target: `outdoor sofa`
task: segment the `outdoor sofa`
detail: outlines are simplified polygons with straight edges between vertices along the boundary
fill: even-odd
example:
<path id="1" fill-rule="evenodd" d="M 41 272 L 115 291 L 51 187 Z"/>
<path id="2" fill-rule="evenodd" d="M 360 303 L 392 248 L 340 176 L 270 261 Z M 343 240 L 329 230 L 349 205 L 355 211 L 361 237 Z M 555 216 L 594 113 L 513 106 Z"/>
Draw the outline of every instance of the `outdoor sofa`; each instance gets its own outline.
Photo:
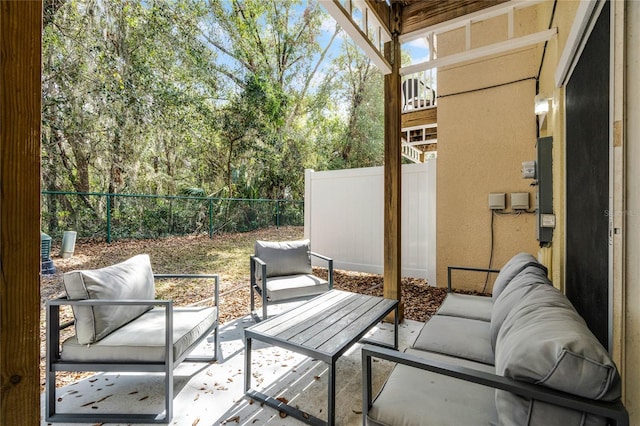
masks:
<path id="1" fill-rule="evenodd" d="M 216 360 L 218 352 L 219 277 L 213 274 L 153 274 L 149 256 L 143 253 L 118 264 L 99 269 L 75 271 L 64 274 L 63 281 L 67 297 L 48 301 L 46 305 L 46 329 L 47 343 L 46 364 L 45 417 L 48 422 L 76 422 L 91 423 L 112 422 L 135 423 L 170 423 L 173 412 L 173 369 L 183 361 L 211 362 Z M 96 410 L 80 412 L 56 412 L 56 373 L 60 371 L 125 372 L 164 373 L 165 411 L 157 414 L 117 413 L 101 413 Z M 200 279 L 213 285 L 213 300 L 207 299 L 205 307 L 199 303 L 183 307 L 174 307 L 172 300 L 155 300 L 155 279 Z M 213 333 L 213 356 L 188 357 L 190 352 Z M 74 321 L 61 323 L 61 306 L 72 306 Z M 73 325 L 73 333 L 61 343 L 61 331 Z"/>
<path id="2" fill-rule="evenodd" d="M 403 352 L 368 346 L 363 346 L 363 424 L 373 426 L 411 425 L 415 426 L 474 425 L 541 425 L 584 426 L 609 424 L 628 425 L 628 414 L 621 402 L 620 375 L 609 354 L 591 332 L 564 294 L 551 285 L 545 268 L 532 255 L 520 253 L 507 262 L 496 277 L 491 297 L 450 292 L 436 314 L 425 323 L 412 346 Z M 397 363 L 377 396 L 373 399 L 371 379 L 374 359 L 383 359 Z M 457 269 L 476 270 L 486 273 L 487 269 L 450 267 L 448 287 L 451 291 L 451 272 Z"/>

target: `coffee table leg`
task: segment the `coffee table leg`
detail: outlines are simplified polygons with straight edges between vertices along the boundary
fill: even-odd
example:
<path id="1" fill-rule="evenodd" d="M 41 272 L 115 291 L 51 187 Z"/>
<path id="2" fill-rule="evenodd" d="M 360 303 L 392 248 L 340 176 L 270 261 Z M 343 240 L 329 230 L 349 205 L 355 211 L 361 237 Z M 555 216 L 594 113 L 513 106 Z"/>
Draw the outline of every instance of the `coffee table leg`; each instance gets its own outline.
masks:
<path id="1" fill-rule="evenodd" d="M 248 392 L 251 386 L 251 360 L 252 338 L 245 338 L 245 393 Z"/>
<path id="2" fill-rule="evenodd" d="M 328 420 L 327 422 L 328 426 L 335 426 L 335 390 L 336 380 L 335 365 L 335 361 L 333 361 L 329 364 L 328 379 Z"/>

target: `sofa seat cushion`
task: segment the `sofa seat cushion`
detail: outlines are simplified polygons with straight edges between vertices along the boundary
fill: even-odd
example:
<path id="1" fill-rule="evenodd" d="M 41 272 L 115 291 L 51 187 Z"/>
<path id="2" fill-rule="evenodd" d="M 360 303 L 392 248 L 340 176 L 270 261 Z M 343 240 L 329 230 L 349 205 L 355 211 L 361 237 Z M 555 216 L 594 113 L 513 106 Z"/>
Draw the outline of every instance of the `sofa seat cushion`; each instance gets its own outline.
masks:
<path id="1" fill-rule="evenodd" d="M 485 321 L 490 322 L 491 316 L 493 305 L 493 299 L 490 297 L 475 295 L 455 293 L 449 293 L 438 310 L 436 315 L 444 315 Z"/>
<path id="2" fill-rule="evenodd" d="M 320 294 L 329 290 L 329 282 L 313 275 L 305 274 L 297 274 L 295 275 L 290 275 L 267 278 L 267 295 L 270 301 L 276 301 Z M 261 288 L 262 281 L 256 282 Z"/>
<path id="3" fill-rule="evenodd" d="M 495 409 L 495 391 L 491 388 L 403 365 L 397 363 L 367 415 L 367 424 L 371 426 L 405 425 L 418 426 L 471 426 L 497 424 L 497 415 Z M 450 357 L 441 354 L 429 353 L 413 349 L 406 349 L 406 353 L 428 359 L 487 372 L 494 373 L 493 366 Z"/>
<path id="4" fill-rule="evenodd" d="M 617 370 L 608 353 L 592 333 L 566 297 L 558 290 L 551 286 L 534 286 L 521 299 L 508 315 L 499 331 L 496 346 L 496 373 L 519 380 L 531 382 L 590 399 L 611 401 L 621 397 L 620 379 Z M 501 418 L 516 411 L 527 414 L 518 420 L 519 424 L 528 424 L 534 417 L 544 418 L 542 413 L 531 411 L 530 403 L 522 398 L 504 392 L 497 395 L 499 405 L 501 399 L 510 401 L 501 405 L 508 408 L 501 412 Z M 556 412 L 564 412 L 565 416 L 558 414 L 556 424 L 571 425 L 580 425 L 582 414 L 577 416 L 574 411 L 557 408 Z M 544 405 L 538 404 L 539 410 L 544 410 Z M 520 404 L 520 409 L 513 408 Z M 577 418 L 577 422 L 571 420 Z"/>
<path id="5" fill-rule="evenodd" d="M 421 350 L 434 352 L 471 360 L 490 365 L 494 365 L 494 354 L 490 342 L 490 324 L 486 321 L 441 315 L 434 315 L 426 322 L 412 347 Z"/>
<path id="6" fill-rule="evenodd" d="M 78 300 L 96 299 L 100 300 L 117 299 L 155 300 L 155 290 L 153 274 L 148 254 L 140 254 L 120 263 L 100 269 L 71 271 L 63 275 L 63 282 L 65 290 L 69 299 Z M 78 306 L 73 306 L 77 339 L 80 344 L 88 344 L 96 342 L 116 329 L 136 318 L 152 308 L 152 306 L 126 306 L 109 305 L 88 307 Z"/>
<path id="7" fill-rule="evenodd" d="M 256 241 L 254 246 L 255 256 L 259 258 L 267 264 L 267 277 L 271 277 L 300 274 L 312 274 L 312 268 L 310 254 L 310 241 L 306 238 L 305 240 L 276 242 L 260 241 Z M 261 276 L 261 271 L 259 267 L 256 274 L 259 280 Z"/>
<path id="8" fill-rule="evenodd" d="M 111 361 L 124 362 L 163 362 L 165 358 L 165 309 L 161 307 L 156 307 L 95 343 L 88 345 L 79 343 L 75 336 L 69 338 L 63 343 L 61 357 L 62 361 L 107 362 Z M 185 353 L 187 349 L 199 339 L 216 323 L 218 316 L 216 307 L 178 307 L 173 309 L 173 357 L 176 361 Z"/>

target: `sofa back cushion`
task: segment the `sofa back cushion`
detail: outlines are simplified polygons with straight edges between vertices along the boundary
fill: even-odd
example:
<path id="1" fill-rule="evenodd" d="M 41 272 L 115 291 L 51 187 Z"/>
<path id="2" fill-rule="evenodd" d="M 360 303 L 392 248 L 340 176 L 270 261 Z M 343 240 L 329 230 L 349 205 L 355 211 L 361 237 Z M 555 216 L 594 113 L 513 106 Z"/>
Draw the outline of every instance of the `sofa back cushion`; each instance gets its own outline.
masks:
<path id="1" fill-rule="evenodd" d="M 546 268 L 538 262 L 536 258 L 531 254 L 522 252 L 515 255 L 502 267 L 494 283 L 492 291 L 492 297 L 494 301 L 499 297 L 509 283 L 526 268 L 530 266 L 537 266 L 546 272 Z"/>
<path id="2" fill-rule="evenodd" d="M 307 239 L 295 241 L 270 242 L 257 240 L 255 243 L 255 256 L 259 258 L 267 264 L 267 277 L 282 276 L 298 274 L 312 274 L 312 269 L 310 255 L 310 241 Z M 258 269 L 258 278 L 260 278 L 260 272 Z"/>
<path id="3" fill-rule="evenodd" d="M 133 257 L 123 262 L 103 268 L 94 270 L 80 270 L 64 273 L 63 280 L 65 290 L 69 299 L 79 300 L 96 299 L 100 300 L 121 299 L 154 300 L 155 296 L 154 279 L 148 254 L 141 254 Z M 106 305 L 104 306 L 73 306 L 77 341 L 81 344 L 87 344 L 94 343 L 118 328 L 136 318 L 152 308 L 152 306 L 128 306 Z"/>
<path id="4" fill-rule="evenodd" d="M 529 266 L 521 271 L 500 294 L 500 296 L 494 300 L 491 316 L 490 331 L 492 348 L 495 350 L 498 333 L 504 321 L 516 304 L 534 287 L 540 285 L 545 285 L 552 286 L 551 282 L 548 278 L 545 271 L 535 266 Z"/>
<path id="5" fill-rule="evenodd" d="M 505 391 L 496 390 L 495 395 L 496 411 L 500 413 L 498 417 L 501 425 L 518 425 L 525 424 L 529 426 L 606 426 L 610 423 L 603 417 L 535 400 L 531 400 Z"/>
<path id="6" fill-rule="evenodd" d="M 539 285 L 530 287 L 528 291 L 522 295 L 520 302 L 510 311 L 500 329 L 496 345 L 495 359 L 496 373 L 515 379 L 534 383 L 590 399 L 611 401 L 620 398 L 621 392 L 619 374 L 608 353 L 590 331 L 586 324 L 563 294 L 552 286 Z M 498 400 L 511 400 L 508 404 L 497 404 L 505 407 L 501 419 L 508 423 L 508 418 L 516 411 L 526 413 L 527 418 L 517 419 L 517 424 L 531 424 L 530 420 L 541 414 L 532 412 L 530 402 L 514 395 L 504 392 L 497 394 Z M 564 423 L 561 418 L 556 424 L 568 425 L 575 416 L 575 411 L 561 409 L 566 414 Z M 516 410 L 513 404 L 527 404 L 527 409 Z"/>

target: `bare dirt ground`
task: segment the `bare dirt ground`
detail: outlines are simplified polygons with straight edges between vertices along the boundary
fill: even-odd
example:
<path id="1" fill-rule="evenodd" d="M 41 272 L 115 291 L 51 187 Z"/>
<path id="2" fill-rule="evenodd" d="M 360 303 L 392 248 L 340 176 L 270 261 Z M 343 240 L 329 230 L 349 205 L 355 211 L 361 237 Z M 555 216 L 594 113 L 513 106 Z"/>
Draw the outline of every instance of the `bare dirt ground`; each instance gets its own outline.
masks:
<path id="1" fill-rule="evenodd" d="M 224 323 L 249 314 L 249 257 L 252 253 L 255 240 L 283 241 L 303 238 L 303 227 L 274 227 L 250 232 L 218 235 L 211 238 L 205 235 L 173 237 L 154 240 L 130 240 L 108 243 L 77 241 L 73 257 L 65 259 L 58 256 L 60 248 L 54 240 L 51 253 L 57 270 L 55 274 L 41 276 L 41 385 L 44 386 L 45 334 L 45 315 L 44 308 L 46 300 L 64 295 L 62 274 L 71 270 L 99 268 L 117 263 L 137 254 L 149 253 L 155 273 L 216 273 L 220 275 L 220 322 Z M 447 290 L 428 286 L 424 279 L 402 278 L 402 295 L 405 317 L 412 320 L 424 322 L 437 310 L 445 296 Z M 169 280 L 158 283 L 156 298 L 161 299 L 173 299 L 177 305 L 190 303 L 212 296 L 212 289 L 202 285 L 202 281 L 195 281 L 184 284 Z M 334 270 L 334 286 L 338 289 L 379 296 L 383 296 L 383 279 L 381 275 Z M 75 374 L 58 374 L 58 384 L 74 382 L 80 375 Z M 315 273 L 326 278 L 326 269 L 314 268 Z M 63 320 L 73 318 L 69 309 L 62 313 Z"/>

